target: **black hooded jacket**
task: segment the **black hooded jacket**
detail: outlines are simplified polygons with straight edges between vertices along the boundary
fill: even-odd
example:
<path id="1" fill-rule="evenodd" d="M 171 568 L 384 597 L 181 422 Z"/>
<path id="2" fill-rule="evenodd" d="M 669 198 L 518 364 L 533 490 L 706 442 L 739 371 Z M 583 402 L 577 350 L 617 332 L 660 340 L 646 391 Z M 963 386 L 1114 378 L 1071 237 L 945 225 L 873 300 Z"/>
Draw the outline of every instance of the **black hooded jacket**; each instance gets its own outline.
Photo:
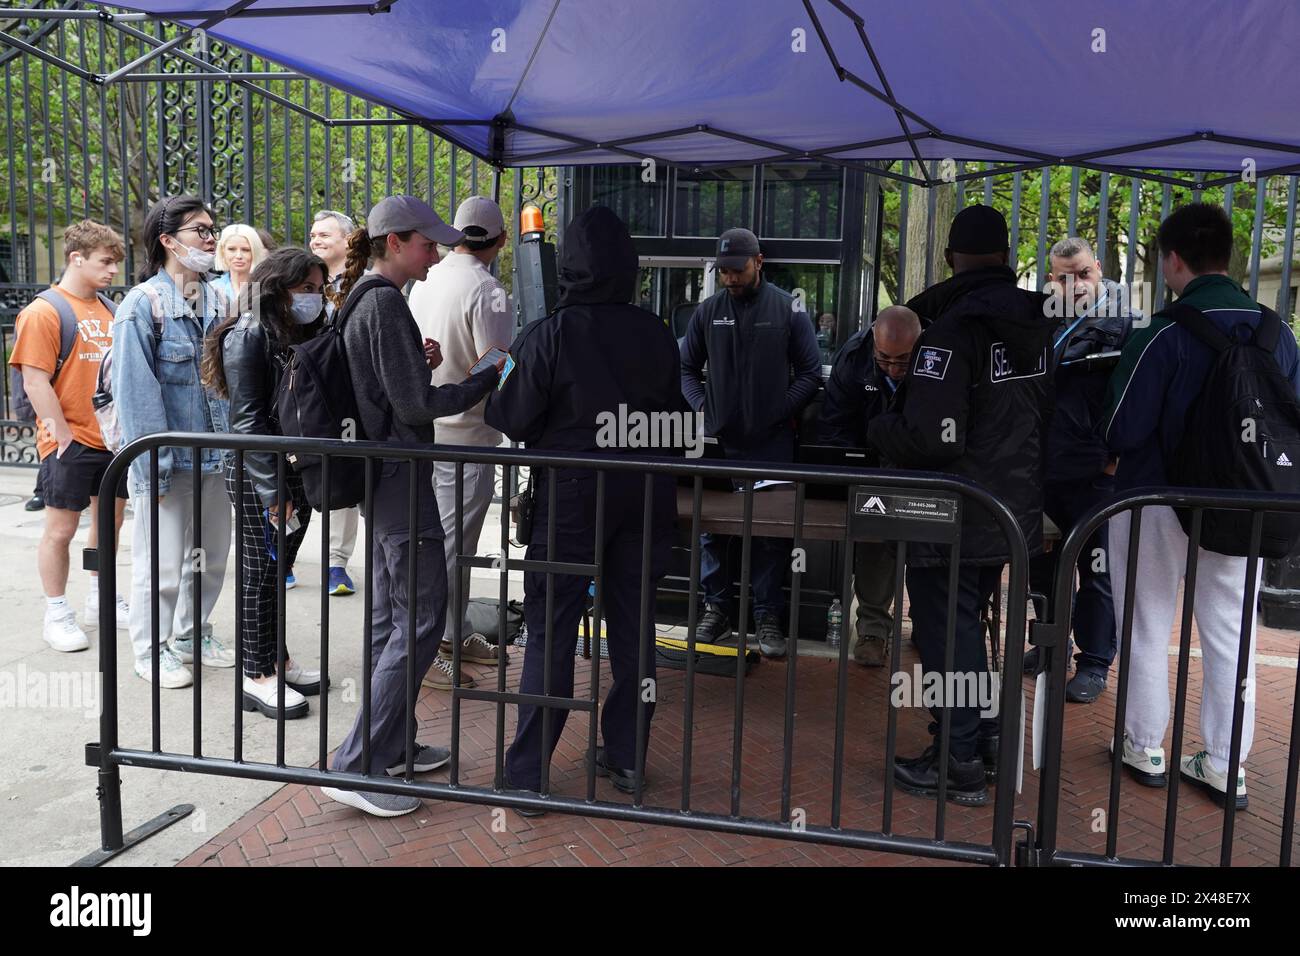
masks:
<path id="1" fill-rule="evenodd" d="M 1044 295 L 1019 289 L 1009 267 L 967 270 L 940 284 L 938 308 L 919 301 L 920 314 L 935 318 L 915 344 L 912 365 L 891 410 L 868 424 L 868 439 L 887 463 L 900 468 L 944 472 L 973 480 L 1005 503 L 1015 516 L 1032 554 L 1042 550 L 1043 455 L 1046 428 L 1051 416 L 1053 397 L 1051 335 L 1056 323 L 1044 316 Z M 981 564 L 1003 563 L 1010 553 L 1005 537 L 989 512 L 965 499 L 961 538 L 961 560 Z M 947 563 L 948 546 L 914 545 L 908 551 L 909 562 L 920 565 Z"/>
<path id="2" fill-rule="evenodd" d="M 672 452 L 651 448 L 601 447 L 597 440 L 602 413 L 617 415 L 622 405 L 630 412 L 651 413 L 686 409 L 681 397 L 679 356 L 676 341 L 665 323 L 653 313 L 630 304 L 637 287 L 639 261 L 626 227 L 608 207 L 595 206 L 580 215 L 566 229 L 559 267 L 560 294 L 556 311 L 526 326 L 510 346 L 512 364 L 489 397 L 485 410 L 485 423 L 536 449 L 666 455 Z"/>

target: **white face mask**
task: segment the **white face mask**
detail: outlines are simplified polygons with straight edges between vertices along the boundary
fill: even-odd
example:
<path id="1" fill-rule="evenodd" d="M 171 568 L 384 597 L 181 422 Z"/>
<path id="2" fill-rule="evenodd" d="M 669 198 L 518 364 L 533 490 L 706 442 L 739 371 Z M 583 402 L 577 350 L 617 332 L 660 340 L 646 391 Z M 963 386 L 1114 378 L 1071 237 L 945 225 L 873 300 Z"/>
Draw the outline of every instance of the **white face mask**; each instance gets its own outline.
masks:
<path id="1" fill-rule="evenodd" d="M 187 269 L 201 273 L 206 273 L 213 268 L 215 261 L 215 254 L 198 249 L 192 248 L 178 241 L 178 243 L 184 251 L 183 253 L 176 253 L 178 261 Z"/>
<path id="2" fill-rule="evenodd" d="M 309 324 L 317 319 L 323 307 L 323 296 L 318 293 L 293 293 L 293 299 L 291 310 L 295 323 L 303 325 Z"/>

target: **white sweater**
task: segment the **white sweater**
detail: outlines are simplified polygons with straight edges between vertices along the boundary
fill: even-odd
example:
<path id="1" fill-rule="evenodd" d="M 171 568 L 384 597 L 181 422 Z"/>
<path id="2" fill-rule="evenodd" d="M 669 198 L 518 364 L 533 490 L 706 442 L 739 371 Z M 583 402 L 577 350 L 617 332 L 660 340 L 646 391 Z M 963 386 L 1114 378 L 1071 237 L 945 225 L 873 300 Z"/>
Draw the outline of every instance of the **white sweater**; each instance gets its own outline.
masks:
<path id="1" fill-rule="evenodd" d="M 434 386 L 460 383 L 467 377 L 469 368 L 492 346 L 509 349 L 514 327 L 513 306 L 500 281 L 473 255 L 453 251 L 429 271 L 427 279 L 414 284 L 409 295 L 409 306 L 423 336 L 440 343 L 443 362 L 431 375 Z M 496 446 L 502 441 L 501 433 L 483 423 L 485 399 L 466 412 L 437 419 L 435 423 L 436 441 L 441 444 Z"/>

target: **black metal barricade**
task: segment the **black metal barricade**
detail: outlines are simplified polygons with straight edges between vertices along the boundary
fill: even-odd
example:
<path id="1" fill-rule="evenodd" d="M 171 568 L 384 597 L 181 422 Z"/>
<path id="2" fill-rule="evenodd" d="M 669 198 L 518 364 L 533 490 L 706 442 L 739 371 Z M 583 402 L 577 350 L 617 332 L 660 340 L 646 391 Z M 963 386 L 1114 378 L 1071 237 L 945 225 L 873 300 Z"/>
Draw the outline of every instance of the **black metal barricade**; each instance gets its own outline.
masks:
<path id="1" fill-rule="evenodd" d="M 509 570 L 545 572 L 549 590 L 555 574 L 587 575 L 595 581 L 595 620 L 600 621 L 603 600 L 602 537 L 607 473 L 642 473 L 648 503 L 655 475 L 670 474 L 691 484 L 691 540 L 699 540 L 704 479 L 725 478 L 742 483 L 743 511 L 739 641 L 728 813 L 703 813 L 691 806 L 695 684 L 694 656 L 700 574 L 698 547 L 692 559 L 680 806 L 650 806 L 643 801 L 645 741 L 639 736 L 632 805 L 595 799 L 596 716 L 600 692 L 600 653 L 590 655 L 590 692 L 579 699 L 524 695 L 507 690 L 505 666 L 497 667 L 496 689 L 453 687 L 450 782 L 413 780 L 414 706 L 421 676 L 414 671 L 415 607 L 407 620 L 407 769 L 402 778 L 328 770 L 329 600 L 322 585 L 318 767 L 285 765 L 284 667 L 278 667 L 279 702 L 274 763 L 248 761 L 244 756 L 241 700 L 242 648 L 236 643 L 233 752 L 229 755 L 205 754 L 202 745 L 202 665 L 193 668 L 193 753 L 164 752 L 160 743 L 160 683 L 152 682 L 152 745 L 145 750 L 120 745 L 116 642 L 100 641 L 100 664 L 104 685 L 100 740 L 87 746 L 87 761 L 99 769 L 102 849 L 86 859 L 98 863 L 128 846 L 122 830 L 120 766 L 145 767 L 393 794 L 519 809 L 541 809 L 588 816 L 778 838 L 992 865 L 1010 864 L 1018 747 L 1001 747 L 990 837 L 986 844 L 945 840 L 949 713 L 942 722 L 940 787 L 933 838 L 893 833 L 896 708 L 889 706 L 884 798 L 879 831 L 842 827 L 849 640 L 840 641 L 835 704 L 834 764 L 829 825 L 791 825 L 791 800 L 798 642 L 790 640 L 785 689 L 780 818 L 764 819 L 742 815 L 742 732 L 745 710 L 746 619 L 755 495 L 755 481 L 771 480 L 795 483 L 791 548 L 804 542 L 807 486 L 847 485 L 842 538 L 846 555 L 863 536 L 861 519 L 883 495 L 935 508 L 946 531 L 936 529 L 935 517 L 890 525 L 898 535 L 892 670 L 898 672 L 907 540 L 948 543 L 953 581 L 960 551 L 960 509 L 975 504 L 994 516 L 1007 542 L 1010 593 L 1005 632 L 1006 673 L 1019 674 L 1023 657 L 1028 559 L 1025 541 L 1012 513 L 985 490 L 969 482 L 932 474 L 558 453 L 503 448 L 479 449 L 210 434 L 166 433 L 136 440 L 118 454 L 102 478 L 109 497 L 122 472 L 139 456 L 146 456 L 156 491 L 159 448 L 193 448 L 196 463 L 203 448 L 225 450 L 235 467 L 237 491 L 243 490 L 245 454 L 257 452 L 277 455 L 279 501 L 285 502 L 286 455 L 323 455 L 325 485 L 330 483 L 330 462 L 345 458 L 366 462 L 365 511 L 373 515 L 376 470 L 382 462 L 454 462 L 459 493 L 466 463 L 494 463 L 504 468 L 503 487 L 511 487 L 511 472 L 519 467 L 596 471 L 596 534 L 592 564 L 521 560 L 509 556 L 510 521 L 502 511 L 500 556 L 463 555 L 461 507 L 455 524 L 458 567 L 500 570 L 501 635 L 504 631 Z M 504 791 L 505 707 L 520 702 L 588 714 L 586 798 L 551 795 L 544 760 L 540 792 Z M 496 758 L 492 788 L 466 786 L 460 776 L 460 709 L 466 700 L 491 701 L 496 709 Z M 117 573 L 111 508 L 100 513 L 101 634 L 112 635 Z M 369 747 L 373 525 L 365 522 L 365 650 L 362 655 L 363 719 Z M 135 499 L 137 515 L 147 507 L 151 519 L 152 657 L 157 674 L 160 630 L 158 616 L 158 498 L 153 494 Z M 1015 680 L 1000 682 L 998 714 L 1002 741 L 1016 741 L 1021 731 L 1023 693 Z M 641 554 L 640 661 L 654 637 L 649 594 L 649 508 Z M 282 661 L 285 645 L 285 521 L 278 522 L 277 650 Z M 172 482 L 194 482 L 194 550 L 202 550 L 200 476 L 176 472 Z M 235 509 L 236 616 L 243 618 L 241 514 Z M 448 625 L 457 684 L 461 670 L 462 615 Z M 792 568 L 790 634 L 796 634 L 801 570 Z M 412 466 L 407 506 L 413 538 L 420 490 Z M 322 513 L 321 578 L 328 570 L 329 511 Z M 138 841 L 176 817 L 174 811 L 127 835 Z M 955 642 L 953 598 L 948 611 L 946 659 L 951 669 Z M 843 607 L 851 607 L 851 561 L 846 560 L 841 584 Z M 448 608 L 458 608 L 461 574 L 450 577 Z M 202 564 L 193 573 L 194 609 L 199 613 L 203 572 Z M 645 696 L 638 694 L 638 729 L 646 727 Z M 553 636 L 549 609 L 544 636 L 548 657 Z M 200 629 L 195 622 L 195 662 L 201 660 Z M 548 508 L 549 538 L 554 541 L 555 510 Z M 407 573 L 418 573 L 413 556 Z"/>
<path id="2" fill-rule="evenodd" d="M 1143 509 L 1162 506 L 1191 510 L 1187 555 L 1171 555 L 1169 559 L 1183 561 L 1183 594 L 1178 633 L 1178 658 L 1171 759 L 1180 761 L 1187 705 L 1190 646 L 1203 518 L 1207 510 L 1247 511 L 1252 517 L 1251 538 L 1242 585 L 1241 614 L 1235 688 L 1244 688 L 1248 673 L 1252 626 L 1257 611 L 1256 590 L 1263 523 L 1269 513 L 1300 512 L 1300 495 L 1278 495 L 1193 489 L 1142 488 L 1103 503 L 1081 518 L 1062 543 L 1049 619 L 1030 623 L 1030 642 L 1042 648 L 1048 683 L 1046 699 L 1037 835 L 1017 847 L 1019 863 L 1037 865 L 1174 865 L 1180 775 L 1178 764 L 1166 768 L 1167 788 L 1161 858 L 1121 857 L 1118 844 L 1123 729 L 1125 725 L 1134 621 L 1135 591 Z M 1125 511 L 1132 512 L 1125 568 L 1124 607 L 1115 607 L 1119 628 L 1117 671 L 1118 676 L 1106 822 L 1106 847 L 1104 855 L 1061 848 L 1058 833 L 1066 710 L 1067 639 L 1071 628 L 1074 574 L 1077 561 L 1093 532 L 1109 519 Z M 1294 696 L 1280 833 L 1279 866 L 1291 865 L 1300 751 L 1300 696 Z M 1227 779 L 1235 782 L 1240 767 L 1245 706 L 1244 691 L 1233 695 L 1232 740 Z M 1231 865 L 1237 808 L 1235 799 L 1224 799 L 1219 865 Z"/>

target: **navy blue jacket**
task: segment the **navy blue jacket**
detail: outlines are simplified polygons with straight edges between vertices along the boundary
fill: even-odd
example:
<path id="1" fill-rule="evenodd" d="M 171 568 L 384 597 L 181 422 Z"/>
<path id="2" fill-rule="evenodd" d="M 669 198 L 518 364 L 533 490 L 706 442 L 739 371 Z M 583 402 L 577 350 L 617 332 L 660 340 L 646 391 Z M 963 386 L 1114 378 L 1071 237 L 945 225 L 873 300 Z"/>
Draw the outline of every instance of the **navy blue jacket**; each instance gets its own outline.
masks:
<path id="1" fill-rule="evenodd" d="M 1135 329 L 1124 348 L 1120 363 L 1110 381 L 1104 438 L 1111 452 L 1119 458 L 1116 476 L 1116 491 L 1169 484 L 1165 464 L 1179 444 L 1187 424 L 1187 414 L 1203 387 L 1216 355 L 1212 349 L 1179 324 L 1158 313 L 1143 328 Z M 1227 275 L 1200 275 L 1187 284 L 1178 300 L 1196 307 L 1225 334 L 1245 340 L 1257 327 L 1260 316 L 1257 304 Z M 1284 322 L 1275 353 L 1279 368 L 1300 391 L 1300 356 L 1294 335 Z"/>
<path id="2" fill-rule="evenodd" d="M 1089 314 L 1065 317 L 1054 338 L 1054 350 L 1057 361 L 1055 410 L 1047 433 L 1046 450 L 1046 481 L 1054 485 L 1091 480 L 1102 474 L 1111 457 L 1101 431 L 1107 387 L 1113 367 L 1097 368 L 1079 360 L 1087 355 L 1121 349 L 1132 328 L 1134 318 L 1143 319 L 1142 312 L 1129 307 L 1120 287 L 1109 280 L 1103 280 L 1103 292 Z"/>
<path id="3" fill-rule="evenodd" d="M 868 448 L 866 433 L 870 422 L 888 409 L 898 386 L 893 386 L 874 358 L 874 340 L 870 328 L 856 333 L 848 340 L 835 357 L 831 373 L 826 382 L 825 393 L 820 415 L 818 440 L 823 444 L 843 447 Z M 879 456 L 870 448 L 867 466 L 879 466 Z"/>
<path id="4" fill-rule="evenodd" d="M 796 310 L 793 297 L 762 279 L 757 289 L 748 297 L 736 300 L 725 288 L 697 306 L 681 344 L 680 371 L 684 397 L 692 409 L 704 412 L 706 433 L 719 438 L 726 449 L 741 450 L 764 447 L 783 434 L 793 435 L 795 421 L 821 385 L 820 356 L 809 312 Z M 701 376 L 707 362 L 707 383 Z"/>

